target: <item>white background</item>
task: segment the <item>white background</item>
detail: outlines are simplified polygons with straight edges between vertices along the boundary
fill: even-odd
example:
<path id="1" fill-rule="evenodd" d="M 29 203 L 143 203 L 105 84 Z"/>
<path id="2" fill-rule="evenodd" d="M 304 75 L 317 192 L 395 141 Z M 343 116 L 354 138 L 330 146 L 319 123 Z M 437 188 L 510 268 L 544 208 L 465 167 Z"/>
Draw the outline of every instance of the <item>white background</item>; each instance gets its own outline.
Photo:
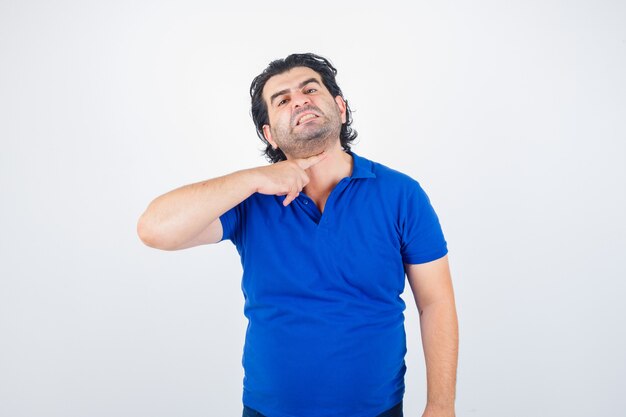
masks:
<path id="1" fill-rule="evenodd" d="M 440 217 L 449 244 L 461 329 L 457 416 L 623 416 L 626 412 L 623 379 L 626 369 L 625 299 L 626 211 L 626 3 L 618 1 L 441 1 L 371 4 L 364 2 L 257 2 L 215 6 L 207 1 L 0 1 L 0 416 L 5 417 L 241 416 L 241 355 L 245 325 L 239 256 L 230 241 L 171 253 L 145 247 L 136 236 L 136 220 L 154 197 L 179 186 L 265 163 L 249 114 L 248 85 L 269 61 L 296 52 L 313 52 L 329 57 L 339 70 L 338 81 L 352 107 L 359 138 L 354 152 L 412 175 L 425 187 Z M 415 305 L 406 293 L 409 346 L 405 415 L 419 417 L 425 400 L 425 377 Z"/>

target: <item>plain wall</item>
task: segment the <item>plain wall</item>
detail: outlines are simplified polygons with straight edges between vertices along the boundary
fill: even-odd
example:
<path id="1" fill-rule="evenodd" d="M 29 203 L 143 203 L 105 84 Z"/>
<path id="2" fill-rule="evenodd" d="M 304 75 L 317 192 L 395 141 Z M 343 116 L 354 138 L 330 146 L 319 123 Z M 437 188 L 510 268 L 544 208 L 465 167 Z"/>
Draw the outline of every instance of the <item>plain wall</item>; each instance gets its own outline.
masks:
<path id="1" fill-rule="evenodd" d="M 136 221 L 153 198 L 179 186 L 265 163 L 249 114 L 249 83 L 270 61 L 293 52 L 315 52 L 331 59 L 338 69 L 339 82 L 354 111 L 354 126 L 360 134 L 354 152 L 409 174 L 422 183 L 440 217 L 449 246 L 460 322 L 457 416 L 617 416 L 626 414 L 623 378 L 626 371 L 625 290 L 626 221 L 626 3 L 618 1 L 582 1 L 364 2 L 257 2 L 215 6 L 209 1 L 131 1 L 1 1 L 0 15 L 0 416 L 13 417 L 237 416 L 241 414 L 241 356 L 245 325 L 239 256 L 230 241 L 171 253 L 145 247 L 136 236 Z M 409 350 L 405 415 L 419 416 L 424 405 L 426 388 L 417 312 L 410 293 L 405 293 Z"/>

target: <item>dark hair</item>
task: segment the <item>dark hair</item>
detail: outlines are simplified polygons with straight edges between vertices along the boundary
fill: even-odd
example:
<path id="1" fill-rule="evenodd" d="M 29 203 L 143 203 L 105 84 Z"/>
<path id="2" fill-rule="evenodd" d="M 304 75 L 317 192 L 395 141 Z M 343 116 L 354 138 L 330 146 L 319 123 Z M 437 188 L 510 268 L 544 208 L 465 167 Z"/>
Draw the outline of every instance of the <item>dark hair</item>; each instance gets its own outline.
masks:
<path id="1" fill-rule="evenodd" d="M 254 78 L 250 87 L 251 105 L 251 114 L 259 138 L 266 144 L 265 155 L 268 160 L 273 163 L 286 160 L 285 154 L 279 149 L 274 149 L 263 135 L 263 125 L 269 124 L 267 105 L 262 95 L 263 89 L 267 81 L 274 76 L 288 71 L 295 67 L 307 67 L 317 72 L 321 77 L 323 83 L 333 97 L 341 96 L 346 103 L 346 122 L 342 125 L 340 133 L 340 140 L 343 150 L 350 151 L 350 143 L 357 137 L 357 131 L 350 127 L 352 120 L 351 111 L 335 78 L 337 71 L 327 59 L 311 53 L 291 54 L 285 58 L 272 61 L 263 72 Z"/>

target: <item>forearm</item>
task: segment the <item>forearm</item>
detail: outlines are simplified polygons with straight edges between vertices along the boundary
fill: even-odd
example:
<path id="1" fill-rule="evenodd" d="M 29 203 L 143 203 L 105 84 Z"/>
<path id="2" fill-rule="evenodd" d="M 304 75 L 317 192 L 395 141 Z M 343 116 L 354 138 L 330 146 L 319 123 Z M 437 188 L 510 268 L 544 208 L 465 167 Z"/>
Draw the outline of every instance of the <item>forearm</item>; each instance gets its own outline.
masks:
<path id="1" fill-rule="evenodd" d="M 431 415 L 454 415 L 454 408 L 457 364 L 458 360 L 458 325 L 454 299 L 437 301 L 424 307 L 420 314 L 421 333 L 427 372 L 427 410 L 444 410 L 444 413 Z"/>
<path id="2" fill-rule="evenodd" d="M 138 230 L 142 240 L 153 242 L 155 246 L 164 248 L 175 247 L 195 237 L 206 228 L 221 215 L 244 200 L 256 191 L 256 179 L 253 169 L 246 169 L 212 179 L 180 187 L 154 199 L 140 218 L 138 224 Z"/>

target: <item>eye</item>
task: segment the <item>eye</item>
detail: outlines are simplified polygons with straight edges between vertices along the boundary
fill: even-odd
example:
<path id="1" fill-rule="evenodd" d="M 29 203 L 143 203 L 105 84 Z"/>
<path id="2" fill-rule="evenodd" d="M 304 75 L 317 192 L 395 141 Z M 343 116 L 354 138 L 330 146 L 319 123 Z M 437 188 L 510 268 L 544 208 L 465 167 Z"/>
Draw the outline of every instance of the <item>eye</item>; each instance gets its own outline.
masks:
<path id="1" fill-rule="evenodd" d="M 310 88 L 306 90 L 306 93 L 312 93 L 317 91 L 317 89 L 315 88 Z"/>
<path id="2" fill-rule="evenodd" d="M 277 106 L 281 106 L 281 105 L 286 103 L 287 101 L 287 99 L 283 99 L 277 103 Z"/>

